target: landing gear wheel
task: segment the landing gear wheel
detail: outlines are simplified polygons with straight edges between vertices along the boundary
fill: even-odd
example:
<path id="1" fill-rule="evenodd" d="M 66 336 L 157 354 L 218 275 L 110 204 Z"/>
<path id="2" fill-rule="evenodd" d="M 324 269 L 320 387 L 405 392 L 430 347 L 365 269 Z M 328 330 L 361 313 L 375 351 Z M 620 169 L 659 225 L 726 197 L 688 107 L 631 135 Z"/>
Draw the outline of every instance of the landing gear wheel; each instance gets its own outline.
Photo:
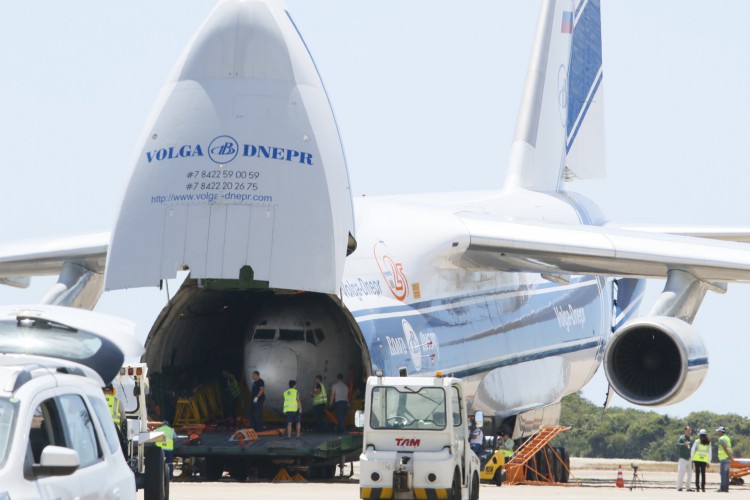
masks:
<path id="1" fill-rule="evenodd" d="M 570 457 L 569 453 L 565 448 L 561 448 L 562 451 L 561 456 L 563 460 L 563 465 L 564 465 L 563 469 L 561 473 L 561 483 L 568 483 L 570 474 Z"/>
<path id="2" fill-rule="evenodd" d="M 478 500 L 479 498 L 479 487 L 480 483 L 479 481 L 479 477 L 477 473 L 476 472 L 473 476 L 471 485 L 470 496 L 470 500 Z"/>
<path id="3" fill-rule="evenodd" d="M 165 463 L 164 454 L 162 448 L 155 446 L 146 446 L 145 451 L 145 475 L 144 500 L 168 500 L 168 473 L 165 479 L 165 470 L 168 470 Z"/>
<path id="4" fill-rule="evenodd" d="M 556 483 L 562 483 L 562 477 L 564 468 L 562 460 L 564 459 L 564 448 L 558 447 L 554 449 L 556 454 L 553 454 L 553 470 L 554 472 L 553 476 Z"/>
<path id="5" fill-rule="evenodd" d="M 249 472 L 249 466 L 245 461 L 238 460 L 234 463 L 232 463 L 229 469 L 229 473 L 230 477 L 236 481 L 240 482 L 244 482 L 248 478 Z"/>
<path id="6" fill-rule="evenodd" d="M 224 465 L 222 461 L 215 458 L 211 458 L 207 457 L 205 463 L 205 469 L 206 479 L 209 481 L 218 481 L 222 477 L 224 470 Z"/>

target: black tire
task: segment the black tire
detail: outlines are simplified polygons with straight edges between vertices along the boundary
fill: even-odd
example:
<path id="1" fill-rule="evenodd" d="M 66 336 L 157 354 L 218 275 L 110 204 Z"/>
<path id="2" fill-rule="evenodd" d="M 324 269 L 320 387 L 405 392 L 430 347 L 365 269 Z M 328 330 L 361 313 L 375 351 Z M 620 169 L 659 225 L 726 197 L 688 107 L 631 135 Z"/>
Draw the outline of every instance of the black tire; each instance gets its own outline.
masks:
<path id="1" fill-rule="evenodd" d="M 460 475 L 458 469 L 455 469 L 454 475 L 452 484 L 451 489 L 448 494 L 448 500 L 461 500 L 461 480 Z"/>
<path id="2" fill-rule="evenodd" d="M 546 481 L 548 478 L 549 466 L 548 468 L 547 453 L 548 449 L 549 448 L 545 447 L 537 453 L 537 461 L 538 481 Z"/>
<path id="3" fill-rule="evenodd" d="M 479 500 L 479 490 L 480 486 L 479 475 L 475 472 L 472 479 L 470 493 L 470 500 Z"/>
<path id="4" fill-rule="evenodd" d="M 248 478 L 249 472 L 249 465 L 246 461 L 239 459 L 235 459 L 230 465 L 229 469 L 229 473 L 230 477 L 236 481 L 240 482 L 244 482 Z"/>
<path id="5" fill-rule="evenodd" d="M 266 481 L 272 481 L 278 473 L 280 469 L 277 465 L 270 462 L 259 464 L 258 469 L 258 479 Z"/>
<path id="6" fill-rule="evenodd" d="M 562 448 L 562 452 L 561 456 L 563 460 L 564 467 L 562 467 L 561 478 L 561 483 L 568 483 L 569 479 L 570 471 L 569 472 L 570 466 L 570 457 L 569 453 L 566 449 Z"/>
<path id="7" fill-rule="evenodd" d="M 553 482 L 557 482 L 557 458 L 554 451 L 548 445 L 545 449 L 547 453 L 547 464 L 546 466 L 550 468 L 547 472 L 547 480 Z"/>
<path id="8" fill-rule="evenodd" d="M 554 480 L 557 484 L 562 482 L 562 472 L 564 468 L 561 460 L 564 452 L 564 448 L 558 447 L 554 449 L 555 453 L 553 454 L 554 466 Z"/>
<path id="9" fill-rule="evenodd" d="M 537 481 L 537 475 L 536 471 L 538 470 L 538 464 L 537 455 L 533 455 L 527 462 L 526 475 L 526 480 L 531 481 Z"/>
<path id="10" fill-rule="evenodd" d="M 205 473 L 207 481 L 218 481 L 222 477 L 224 470 L 224 465 L 222 460 L 216 458 L 208 457 L 205 460 Z"/>
<path id="11" fill-rule="evenodd" d="M 503 468 L 498 468 L 495 472 L 492 481 L 495 485 L 499 487 L 502 486 L 503 478 L 503 473 L 502 475 Z"/>
<path id="12" fill-rule="evenodd" d="M 168 500 L 168 471 L 165 479 L 165 473 L 166 465 L 164 455 L 162 448 L 155 446 L 145 446 L 145 475 L 144 500 Z"/>
<path id="13" fill-rule="evenodd" d="M 165 461 L 164 466 L 164 500 L 169 500 L 170 486 L 170 482 L 171 480 L 169 476 L 169 466 Z"/>

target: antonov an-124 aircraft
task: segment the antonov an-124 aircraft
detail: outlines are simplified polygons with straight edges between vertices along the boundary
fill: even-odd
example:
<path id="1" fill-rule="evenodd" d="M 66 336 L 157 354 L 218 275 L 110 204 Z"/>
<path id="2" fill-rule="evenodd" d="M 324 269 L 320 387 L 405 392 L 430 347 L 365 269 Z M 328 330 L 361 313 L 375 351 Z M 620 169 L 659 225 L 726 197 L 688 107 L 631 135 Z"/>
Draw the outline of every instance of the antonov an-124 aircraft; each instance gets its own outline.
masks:
<path id="1" fill-rule="evenodd" d="M 571 180 L 601 177 L 604 173 L 602 37 L 599 0 L 545 0 L 542 4 L 504 185 L 489 191 L 353 198 L 339 131 L 311 52 L 284 3 L 272 0 L 221 0 L 179 58 L 140 136 L 130 179 L 113 232 L 0 247 L 0 276 L 5 284 L 24 285 L 31 276 L 59 274 L 59 281 L 41 301 L 46 304 L 92 309 L 103 291 L 156 286 L 186 269 L 190 274 L 153 325 L 147 338 L 145 360 L 164 387 L 176 386 L 182 373 L 213 375 L 225 367 L 243 373 L 246 381 L 256 369 L 270 388 L 266 408 L 281 408 L 281 394 L 289 379 L 299 380 L 304 393 L 318 372 L 331 384 L 339 372 L 357 384 L 377 369 L 388 375 L 453 374 L 468 382 L 471 406 L 519 434 L 559 421 L 561 398 L 584 387 L 602 362 L 612 390 L 630 402 L 646 406 L 667 405 L 685 399 L 699 387 L 708 369 L 707 352 L 691 324 L 707 291 L 724 292 L 728 282 L 750 281 L 750 247 L 746 230 L 699 228 L 652 228 L 613 224 L 587 199 L 567 189 Z M 663 293 L 642 313 L 638 312 L 647 278 L 667 278 Z"/>

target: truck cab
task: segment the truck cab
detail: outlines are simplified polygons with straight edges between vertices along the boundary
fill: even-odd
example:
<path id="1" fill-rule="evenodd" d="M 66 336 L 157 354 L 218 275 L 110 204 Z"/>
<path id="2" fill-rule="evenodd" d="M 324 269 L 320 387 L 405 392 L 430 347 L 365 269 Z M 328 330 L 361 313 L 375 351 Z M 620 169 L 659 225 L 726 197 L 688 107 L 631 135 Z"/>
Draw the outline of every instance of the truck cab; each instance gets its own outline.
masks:
<path id="1" fill-rule="evenodd" d="M 357 415 L 357 424 L 363 427 L 363 451 L 360 457 L 360 498 L 365 499 L 405 499 L 422 498 L 477 499 L 479 494 L 479 460 L 469 445 L 469 423 L 463 384 L 460 379 L 449 377 L 385 377 L 376 375 L 368 378 L 364 412 Z M 475 421 L 482 422 L 482 415 L 479 411 Z"/>

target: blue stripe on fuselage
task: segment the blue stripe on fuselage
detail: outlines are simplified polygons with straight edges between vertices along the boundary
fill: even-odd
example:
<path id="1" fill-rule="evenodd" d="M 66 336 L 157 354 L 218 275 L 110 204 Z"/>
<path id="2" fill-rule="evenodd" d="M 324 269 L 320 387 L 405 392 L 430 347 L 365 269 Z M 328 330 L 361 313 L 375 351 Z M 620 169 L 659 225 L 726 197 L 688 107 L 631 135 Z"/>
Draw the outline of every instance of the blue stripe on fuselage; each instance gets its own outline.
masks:
<path id="1" fill-rule="evenodd" d="M 588 278 L 563 286 L 547 283 L 539 283 L 533 286 L 521 286 L 513 290 L 495 290 L 482 293 L 358 311 L 353 313 L 368 346 L 373 367 L 383 369 L 386 375 L 397 375 L 400 368 L 405 367 L 410 374 L 440 370 L 449 373 L 477 374 L 499 367 L 601 346 L 604 340 L 601 328 L 602 313 L 600 289 L 595 279 Z M 410 328 L 414 334 L 406 333 Z"/>

